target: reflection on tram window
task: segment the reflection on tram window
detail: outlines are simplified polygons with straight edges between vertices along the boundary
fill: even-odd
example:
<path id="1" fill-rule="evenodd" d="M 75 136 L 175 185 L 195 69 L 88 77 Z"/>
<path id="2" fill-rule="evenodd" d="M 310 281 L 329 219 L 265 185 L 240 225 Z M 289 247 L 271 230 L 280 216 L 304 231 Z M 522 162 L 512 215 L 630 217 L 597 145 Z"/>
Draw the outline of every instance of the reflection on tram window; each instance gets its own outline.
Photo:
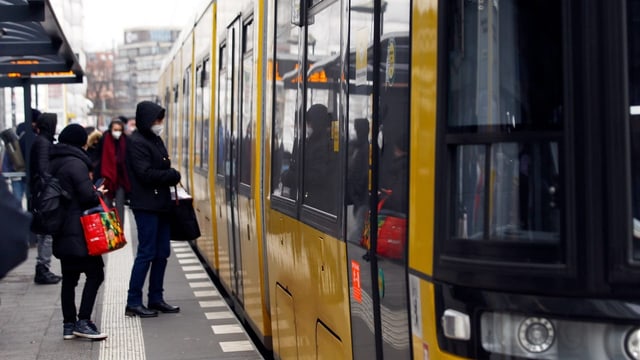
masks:
<path id="1" fill-rule="evenodd" d="M 339 182 L 338 161 L 339 141 L 337 131 L 337 117 L 340 71 L 340 31 L 332 31 L 327 33 L 326 29 L 340 29 L 341 24 L 340 7 L 340 2 L 334 2 L 319 13 L 312 15 L 314 23 L 308 26 L 307 43 L 307 62 L 310 68 L 307 74 L 307 90 L 306 94 L 307 108 L 304 124 L 305 133 L 304 150 L 303 183 L 304 192 L 303 204 L 330 214 L 337 214 L 338 206 L 338 186 Z"/>
<path id="2" fill-rule="evenodd" d="M 558 242 L 560 238 L 560 202 L 558 151 L 558 143 L 497 143 L 490 146 L 459 146 L 456 158 L 456 213 L 453 226 L 455 236 L 462 239 L 486 239 L 502 241 L 513 241 Z M 489 233 L 485 235 L 486 221 L 490 222 L 488 227 Z M 489 213 L 485 213 L 487 200 Z M 491 158 L 485 158 L 488 150 Z"/>
<path id="3" fill-rule="evenodd" d="M 226 131 L 224 123 L 228 115 L 227 110 L 227 63 L 228 59 L 226 46 L 222 46 L 220 50 L 219 84 L 218 93 L 218 116 L 216 134 L 216 173 L 219 175 L 225 175 L 225 156 Z"/>
<path id="4" fill-rule="evenodd" d="M 304 168 L 303 173 L 304 195 L 304 203 L 314 208 L 330 213 L 335 213 L 337 203 L 335 194 L 337 189 L 336 172 L 337 156 L 333 150 L 333 142 L 331 138 L 331 118 L 325 105 L 321 104 L 314 104 L 309 109 L 306 114 L 305 120 L 306 124 L 306 137 L 304 143 Z"/>
<path id="5" fill-rule="evenodd" d="M 498 5 L 480 7 L 476 1 L 450 1 L 453 27 L 448 38 L 449 54 L 449 88 L 448 123 L 452 130 L 473 131 L 477 127 L 492 126 L 510 130 L 537 130 L 562 129 L 562 103 L 563 99 L 561 2 L 553 0 L 529 1 L 501 0 Z M 540 26 L 539 19 L 544 19 L 544 26 Z"/>
<path id="6" fill-rule="evenodd" d="M 243 56 L 242 75 L 241 83 L 242 87 L 242 118 L 241 122 L 242 130 L 239 135 L 241 144 L 240 147 L 240 182 L 251 187 L 252 183 L 251 179 L 252 159 L 253 133 L 253 95 L 254 91 L 253 66 L 253 21 L 244 26 Z"/>
<path id="7" fill-rule="evenodd" d="M 467 146 L 461 146 L 456 149 L 455 160 L 456 167 L 455 172 L 454 192 L 455 196 L 455 214 L 453 218 L 456 223 L 451 227 L 454 231 L 453 236 L 465 239 L 482 239 L 484 232 L 485 187 L 484 183 L 485 161 L 486 155 L 484 146 L 472 145 Z"/>
<path id="8" fill-rule="evenodd" d="M 279 0 L 277 4 L 276 54 L 273 78 L 276 82 L 275 97 L 272 152 L 272 194 L 295 200 L 297 196 L 297 179 L 298 174 L 291 169 L 293 162 L 293 152 L 298 104 L 297 97 L 297 84 L 295 80 L 300 69 L 300 59 L 298 55 L 299 28 L 291 25 L 291 7 L 292 0 Z"/>
<path id="9" fill-rule="evenodd" d="M 491 145 L 491 179 L 489 198 L 491 199 L 490 214 L 490 238 L 497 240 L 533 240 L 543 242 L 559 242 L 560 217 L 558 200 L 559 196 L 558 181 L 558 143 L 529 144 L 503 143 Z"/>
<path id="10" fill-rule="evenodd" d="M 633 251 L 632 258 L 636 261 L 640 261 L 640 37 L 637 32 L 640 27 L 640 0 L 627 0 L 628 27 L 628 44 L 629 84 L 630 122 L 632 153 L 631 159 L 632 163 L 632 188 L 633 194 L 632 198 L 633 226 L 632 247 Z"/>

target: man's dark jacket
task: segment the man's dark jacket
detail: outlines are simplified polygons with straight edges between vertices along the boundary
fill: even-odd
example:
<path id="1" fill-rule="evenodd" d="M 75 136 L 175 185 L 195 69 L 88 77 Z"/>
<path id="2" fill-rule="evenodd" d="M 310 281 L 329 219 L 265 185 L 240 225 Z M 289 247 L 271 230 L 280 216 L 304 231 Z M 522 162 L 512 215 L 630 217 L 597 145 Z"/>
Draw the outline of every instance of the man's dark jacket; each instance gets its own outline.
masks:
<path id="1" fill-rule="evenodd" d="M 35 194 L 39 189 L 39 181 L 46 178 L 49 167 L 49 161 L 51 148 L 53 145 L 53 134 L 55 133 L 57 121 L 55 117 L 51 116 L 41 115 L 37 122 L 39 131 L 39 134 L 35 138 L 31 146 L 29 163 L 30 185 L 31 194 Z"/>
<path id="2" fill-rule="evenodd" d="M 50 173 L 58 179 L 63 189 L 69 193 L 71 198 L 66 207 L 66 219 L 62 231 L 57 234 L 53 235 L 53 254 L 59 258 L 83 257 L 88 256 L 88 252 L 80 219 L 82 212 L 99 204 L 98 194 L 89 176 L 89 172 L 91 168 L 91 162 L 85 151 L 80 148 L 66 144 L 57 144 L 51 147 Z"/>
<path id="3" fill-rule="evenodd" d="M 168 212 L 170 208 L 170 187 L 174 186 L 180 182 L 180 173 L 172 168 L 168 153 L 161 138 L 151 131 L 152 124 L 156 119 L 163 118 L 165 110 L 154 102 L 144 101 L 137 105 L 136 116 L 137 131 L 130 136 L 127 145 L 127 166 L 131 185 L 130 206 L 131 210 L 141 210 L 153 212 Z"/>

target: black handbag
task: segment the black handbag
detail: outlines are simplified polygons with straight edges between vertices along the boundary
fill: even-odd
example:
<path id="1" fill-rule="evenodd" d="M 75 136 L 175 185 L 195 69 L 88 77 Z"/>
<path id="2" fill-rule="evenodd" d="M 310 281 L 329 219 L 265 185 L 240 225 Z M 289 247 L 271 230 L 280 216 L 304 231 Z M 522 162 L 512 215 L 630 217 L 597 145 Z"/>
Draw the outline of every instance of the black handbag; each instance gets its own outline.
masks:
<path id="1" fill-rule="evenodd" d="M 187 193 L 182 188 L 179 194 L 177 187 L 174 187 L 174 192 L 172 195 L 172 204 L 170 214 L 170 240 L 176 240 L 189 241 L 197 239 L 201 234 L 196 215 L 193 206 L 193 199 L 187 194 L 188 197 L 181 195 Z"/>

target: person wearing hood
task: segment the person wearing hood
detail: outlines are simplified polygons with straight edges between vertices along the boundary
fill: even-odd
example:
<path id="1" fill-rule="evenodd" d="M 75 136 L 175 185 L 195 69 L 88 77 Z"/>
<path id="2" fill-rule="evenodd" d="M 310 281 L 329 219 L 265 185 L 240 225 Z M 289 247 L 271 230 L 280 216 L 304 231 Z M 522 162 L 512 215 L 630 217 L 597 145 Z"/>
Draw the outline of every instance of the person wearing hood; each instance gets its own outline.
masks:
<path id="1" fill-rule="evenodd" d="M 57 115 L 53 113 L 43 113 L 36 119 L 36 124 L 35 133 L 37 134 L 30 149 L 30 158 L 28 162 L 29 172 L 29 182 L 30 196 L 36 194 L 42 189 L 43 185 L 51 176 L 49 172 L 49 159 L 51 147 L 52 147 L 57 124 Z M 60 276 L 54 274 L 50 271 L 50 267 L 52 251 L 52 235 L 40 233 L 35 229 L 37 244 L 36 270 L 34 280 L 38 284 L 55 284 L 62 280 Z"/>
<path id="2" fill-rule="evenodd" d="M 125 316 L 156 317 L 159 311 L 165 313 L 176 313 L 180 311 L 179 307 L 167 304 L 163 296 L 163 284 L 167 260 L 170 255 L 170 231 L 168 217 L 171 204 L 170 188 L 178 184 L 181 178 L 180 173 L 172 168 L 168 153 L 160 136 L 164 128 L 163 121 L 166 110 L 151 101 L 143 101 L 137 104 L 136 119 L 137 131 L 133 132 L 127 145 L 127 165 L 131 187 L 130 204 L 137 225 L 138 247 L 130 279 Z M 148 298 L 147 308 L 143 304 L 143 287 L 148 273 L 149 275 Z"/>
<path id="3" fill-rule="evenodd" d="M 89 256 L 80 217 L 84 211 L 98 205 L 100 193 L 105 191 L 103 186 L 96 189 L 90 177 L 91 161 L 84 148 L 87 141 L 87 135 L 83 127 L 77 124 L 70 124 L 62 130 L 59 136 L 59 143 L 52 147 L 49 169 L 50 173 L 58 179 L 62 188 L 72 196 L 66 207 L 67 214 L 66 219 L 61 231 L 53 236 L 53 254 L 61 260 L 62 275 L 61 302 L 63 317 L 63 339 L 71 339 L 76 336 L 96 340 L 106 339 L 107 335 L 100 332 L 92 321 L 91 316 L 99 288 L 104 279 L 104 264 L 102 256 Z M 79 311 L 76 310 L 75 299 L 75 289 L 81 276 L 84 272 L 86 278 L 81 300 Z"/>
<path id="4" fill-rule="evenodd" d="M 105 186 L 108 191 L 105 197 L 106 202 L 111 205 L 115 199 L 115 205 L 122 225 L 124 226 L 125 215 L 124 208 L 126 194 L 128 194 L 131 190 L 126 164 L 127 135 L 123 132 L 125 125 L 120 119 L 114 119 L 109 125 L 108 130 L 105 132 L 97 146 L 97 150 L 98 164 L 94 173 L 94 178 L 103 177 Z"/>
<path id="5" fill-rule="evenodd" d="M 18 134 L 20 138 L 19 143 L 25 161 L 26 169 L 25 186 L 26 184 L 25 193 L 28 207 L 29 209 L 30 203 L 30 193 L 33 191 L 29 189 L 29 183 L 31 178 L 30 173 L 31 148 L 36 137 L 37 121 L 41 114 L 39 110 L 31 108 L 31 123 L 24 122 L 24 134 Z"/>

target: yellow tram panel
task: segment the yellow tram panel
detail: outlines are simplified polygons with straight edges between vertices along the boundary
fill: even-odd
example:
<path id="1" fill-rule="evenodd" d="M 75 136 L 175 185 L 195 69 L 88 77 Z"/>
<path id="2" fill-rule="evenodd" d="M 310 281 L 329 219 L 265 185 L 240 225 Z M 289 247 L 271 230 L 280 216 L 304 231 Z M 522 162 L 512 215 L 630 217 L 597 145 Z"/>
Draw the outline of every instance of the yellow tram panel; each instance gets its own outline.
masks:
<path id="1" fill-rule="evenodd" d="M 210 184 L 214 174 L 214 170 L 210 163 L 204 164 L 204 159 L 211 159 L 213 154 L 211 145 L 204 147 L 204 140 L 211 139 L 212 134 L 213 114 L 211 100 L 212 96 L 204 96 L 211 93 L 215 78 L 212 57 L 211 39 L 213 35 L 214 4 L 210 4 L 196 24 L 194 31 L 194 58 L 196 66 L 194 86 L 196 90 L 193 103 L 195 108 L 191 111 L 194 118 L 194 132 L 201 132 L 193 137 L 197 142 L 201 138 L 203 142 L 199 149 L 198 144 L 193 144 L 194 151 L 193 168 L 193 181 L 194 185 L 192 192 L 196 213 L 201 230 L 201 236 L 197 241 L 197 245 L 207 262 L 212 268 L 216 268 L 215 243 L 215 230 L 216 226 L 213 215 L 213 209 L 215 205 L 215 198 L 211 196 Z M 203 151 L 207 151 L 208 156 L 204 158 Z"/>

